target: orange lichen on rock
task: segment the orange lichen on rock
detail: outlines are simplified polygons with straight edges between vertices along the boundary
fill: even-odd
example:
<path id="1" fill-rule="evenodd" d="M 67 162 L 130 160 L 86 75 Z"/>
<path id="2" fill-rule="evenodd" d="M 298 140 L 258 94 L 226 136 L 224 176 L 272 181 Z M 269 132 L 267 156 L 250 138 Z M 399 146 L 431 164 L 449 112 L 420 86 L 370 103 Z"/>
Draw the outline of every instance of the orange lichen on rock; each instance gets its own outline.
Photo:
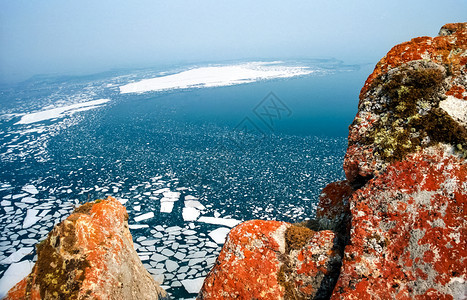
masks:
<path id="1" fill-rule="evenodd" d="M 7 299 L 158 299 L 167 295 L 158 285 L 144 268 L 134 249 L 131 235 L 129 231 L 127 222 L 128 218 L 125 207 L 113 198 L 109 197 L 105 200 L 98 200 L 94 202 L 87 203 L 76 209 L 74 213 L 55 227 L 49 234 L 48 238 L 37 245 L 38 259 L 30 275 L 24 279 L 9 291 Z"/>
<path id="2" fill-rule="evenodd" d="M 305 227 L 293 225 L 285 222 L 252 220 L 245 222 L 232 229 L 224 246 L 213 268 L 206 278 L 198 299 L 305 299 L 322 296 L 320 288 L 326 285 L 334 285 L 336 278 L 328 275 L 340 267 L 340 257 L 335 249 L 335 234 L 330 231 L 315 232 Z"/>
<path id="3" fill-rule="evenodd" d="M 285 250 L 284 234 L 290 224 L 284 222 L 255 220 L 257 221 L 247 221 L 232 229 L 213 268 L 206 278 L 202 289 L 199 295 L 199 299 L 248 299 L 252 297 L 258 299 L 282 299 L 285 289 L 278 282 L 277 274 L 282 264 L 279 257 Z"/>
<path id="4" fill-rule="evenodd" d="M 465 65 L 466 61 L 465 52 L 467 49 L 467 23 L 453 23 L 444 25 L 440 30 L 439 36 L 435 37 L 419 37 L 415 38 L 410 41 L 394 46 L 377 64 L 373 72 L 367 79 L 361 92 L 360 96 L 363 97 L 371 85 L 373 80 L 390 69 L 398 67 L 407 62 L 418 60 L 430 60 L 440 64 L 451 65 L 456 73 Z"/>
<path id="5" fill-rule="evenodd" d="M 465 211 L 467 204 L 467 164 L 466 160 L 445 152 L 443 148 L 434 147 L 408 157 L 404 161 L 391 164 L 384 173 L 373 179 L 363 188 L 357 191 L 351 199 L 352 222 L 351 243 L 346 247 L 341 273 L 333 295 L 333 299 L 385 299 L 389 298 L 424 299 L 438 299 L 443 298 L 460 299 L 465 296 L 467 272 L 467 251 L 464 244 L 467 239 L 467 223 Z"/>
<path id="6" fill-rule="evenodd" d="M 420 37 L 394 47 L 378 63 L 362 89 L 360 95 L 359 110 L 349 129 L 349 146 L 343 163 L 347 179 L 351 185 L 357 188 L 373 177 L 384 171 L 387 165 L 394 161 L 401 160 L 408 154 L 416 152 L 438 143 L 450 144 L 467 158 L 467 105 L 462 103 L 467 97 L 467 23 L 446 24 L 441 28 L 439 37 Z"/>

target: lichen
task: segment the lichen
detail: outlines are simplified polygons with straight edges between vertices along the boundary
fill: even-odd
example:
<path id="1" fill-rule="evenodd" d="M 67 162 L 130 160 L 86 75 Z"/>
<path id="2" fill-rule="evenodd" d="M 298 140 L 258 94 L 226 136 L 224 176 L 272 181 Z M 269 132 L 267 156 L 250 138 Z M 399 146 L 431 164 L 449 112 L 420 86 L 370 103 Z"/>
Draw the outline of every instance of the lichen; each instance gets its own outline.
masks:
<path id="1" fill-rule="evenodd" d="M 290 252 L 292 250 L 298 250 L 304 247 L 306 244 L 311 238 L 315 233 L 315 232 L 306 227 L 302 226 L 293 225 L 286 229 L 285 235 L 286 247 L 286 252 Z"/>
<path id="2" fill-rule="evenodd" d="M 33 285 L 40 286 L 40 294 L 42 299 L 52 298 L 55 299 L 77 299 L 81 285 L 85 276 L 85 269 L 90 266 L 84 255 L 70 255 L 68 259 L 61 251 L 71 254 L 79 254 L 79 249 L 75 246 L 76 241 L 75 230 L 72 222 L 64 222 L 50 233 L 47 239 L 36 245 L 38 258 L 33 270 L 34 278 L 30 275 L 28 278 L 28 283 L 26 289 L 26 299 L 31 293 Z M 62 240 L 59 236 L 65 236 Z"/>
<path id="3" fill-rule="evenodd" d="M 75 209 L 74 213 L 76 213 L 89 214 L 94 204 L 100 203 L 102 200 L 103 199 L 98 199 L 92 202 L 88 202 L 82 205 Z"/>
<path id="4" fill-rule="evenodd" d="M 467 131 L 450 117 L 446 112 L 439 108 L 439 103 L 442 99 L 444 92 L 444 84 L 445 72 L 440 68 L 419 65 L 415 66 L 404 65 L 390 74 L 381 75 L 373 81 L 370 90 L 378 92 L 369 96 L 369 104 L 362 103 L 362 107 L 378 101 L 383 102 L 378 106 L 373 106 L 372 110 L 379 115 L 379 118 L 368 131 L 363 143 L 374 147 L 376 156 L 388 162 L 400 161 L 408 154 L 418 151 L 422 147 L 426 147 L 441 143 L 453 145 L 461 155 L 467 155 L 463 149 L 467 149 Z"/>
<path id="5" fill-rule="evenodd" d="M 295 281 L 291 280 L 293 271 L 292 264 L 288 255 L 292 250 L 299 250 L 303 248 L 310 240 L 315 233 L 314 231 L 300 224 L 296 224 L 289 227 L 285 232 L 286 252 L 285 254 L 281 256 L 281 260 L 283 263 L 278 272 L 277 276 L 279 284 L 284 287 L 284 300 L 297 300 L 306 299 L 304 296 L 299 294 L 295 285 Z"/>

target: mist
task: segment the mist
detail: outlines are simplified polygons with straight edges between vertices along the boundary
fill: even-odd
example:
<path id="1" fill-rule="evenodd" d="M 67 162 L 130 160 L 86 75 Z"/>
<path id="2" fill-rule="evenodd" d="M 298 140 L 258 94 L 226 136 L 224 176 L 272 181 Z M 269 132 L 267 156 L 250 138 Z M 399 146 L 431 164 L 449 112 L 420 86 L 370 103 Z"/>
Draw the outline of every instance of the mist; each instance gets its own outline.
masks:
<path id="1" fill-rule="evenodd" d="M 250 1 L 153 1 L 147 0 L 129 1 L 66 1 L 50 0 L 44 1 L 0 0 L 0 82 L 20 81 L 37 74 L 78 74 L 99 72 L 117 68 L 153 67 L 161 64 L 248 59 L 335 58 L 348 63 L 376 63 L 392 46 L 416 36 L 436 35 L 440 27 L 446 23 L 465 21 L 467 6 L 466 1 L 354 1 L 346 5 L 341 1 Z"/>

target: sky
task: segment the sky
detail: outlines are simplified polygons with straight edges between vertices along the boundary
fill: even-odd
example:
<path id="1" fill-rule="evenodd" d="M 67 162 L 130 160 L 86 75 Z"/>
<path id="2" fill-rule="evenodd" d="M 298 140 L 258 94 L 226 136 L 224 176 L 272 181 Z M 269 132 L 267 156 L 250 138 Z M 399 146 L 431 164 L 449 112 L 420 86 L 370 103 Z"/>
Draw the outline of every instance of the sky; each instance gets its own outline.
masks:
<path id="1" fill-rule="evenodd" d="M 394 1 L 328 0 L 324 1 L 296 0 L 279 1 L 271 0 L 237 0 L 233 1 L 215 0 L 135 0 L 131 1 L 115 0 L 0 0 L 0 82 L 11 82 L 23 80 L 37 74 L 88 74 L 119 68 L 137 68 L 180 63 L 216 62 L 227 60 L 329 58 L 336 58 L 349 64 L 362 63 L 375 64 L 393 46 L 417 36 L 435 36 L 444 23 L 467 21 L 467 0 L 429 1 Z"/>

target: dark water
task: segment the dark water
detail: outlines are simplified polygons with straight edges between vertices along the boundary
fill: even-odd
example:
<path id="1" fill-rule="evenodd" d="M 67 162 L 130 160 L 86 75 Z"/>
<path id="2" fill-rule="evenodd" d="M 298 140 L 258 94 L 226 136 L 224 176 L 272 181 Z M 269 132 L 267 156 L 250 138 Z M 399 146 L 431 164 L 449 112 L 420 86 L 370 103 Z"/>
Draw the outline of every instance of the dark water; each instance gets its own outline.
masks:
<path id="1" fill-rule="evenodd" d="M 181 280 L 204 277 L 222 245 L 213 245 L 208 233 L 220 226 L 183 220 L 182 214 L 185 196 L 194 196 L 204 207 L 200 215 L 243 220 L 259 218 L 294 222 L 313 217 L 320 191 L 327 183 L 343 179 L 342 161 L 347 145 L 347 128 L 356 113 L 359 90 L 371 70 L 366 67 L 355 67 L 331 70 L 323 74 L 287 79 L 266 81 L 234 86 L 141 94 L 119 94 L 116 87 L 132 76 L 111 73 L 82 77 L 60 78 L 37 78 L 14 87 L 3 88 L 1 96 L 3 115 L 0 121 L 0 196 L 3 200 L 0 210 L 0 261 L 19 249 L 29 246 L 36 240 L 42 239 L 52 226 L 69 213 L 75 204 L 111 195 L 125 200 L 130 217 L 130 224 L 144 224 L 150 227 L 132 230 L 136 248 L 142 257 L 170 249 L 187 257 L 177 260 L 169 255 L 167 259 L 178 262 L 175 270 L 165 262 L 147 258 L 142 261 L 152 274 L 164 274 L 164 285 L 175 299 L 190 297 L 181 284 Z M 63 100 L 67 103 L 82 97 L 91 100 L 105 98 L 112 100 L 102 107 L 74 114 L 70 117 L 26 125 L 14 125 L 21 116 L 7 114 L 33 111 Z M 162 213 L 159 190 L 163 188 L 181 193 L 171 213 Z M 38 202 L 24 202 L 21 189 L 27 184 L 33 184 L 39 192 L 32 197 Z M 43 215 L 31 227 L 23 228 L 26 214 L 31 208 Z M 139 222 L 133 222 L 134 217 L 152 211 L 155 217 Z M 156 239 L 153 248 L 139 243 L 146 239 Z M 0 276 L 11 264 L 3 262 L 0 266 Z M 197 234 L 184 235 L 186 230 L 194 230 Z M 199 256 L 205 258 L 202 262 L 191 261 Z M 34 252 L 21 259 L 33 259 Z"/>

